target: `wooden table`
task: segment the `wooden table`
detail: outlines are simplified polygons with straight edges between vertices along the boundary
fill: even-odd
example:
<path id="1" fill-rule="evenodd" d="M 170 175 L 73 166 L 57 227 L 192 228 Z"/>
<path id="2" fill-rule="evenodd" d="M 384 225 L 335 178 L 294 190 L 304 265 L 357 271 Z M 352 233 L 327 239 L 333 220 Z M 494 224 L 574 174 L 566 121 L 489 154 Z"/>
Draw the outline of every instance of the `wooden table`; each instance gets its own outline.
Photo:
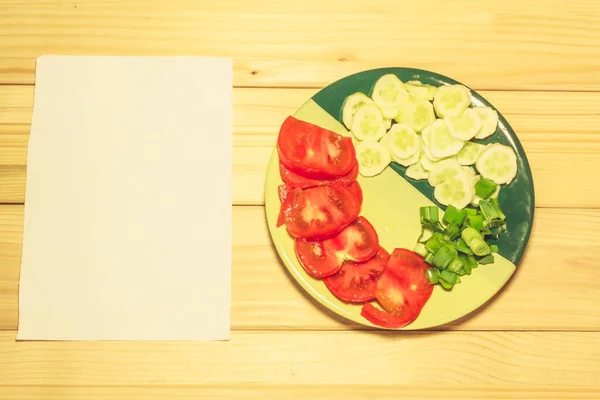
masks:
<path id="1" fill-rule="evenodd" d="M 600 399 L 600 93 L 600 2 L 595 0 L 364 1 L 136 0 L 0 0 L 0 330 L 0 399 L 303 399 L 440 399 L 521 398 L 534 399 Z M 15 342 L 18 314 L 18 289 L 28 135 L 33 103 L 35 57 L 48 53 L 132 55 L 217 55 L 235 58 L 232 335 L 229 342 L 172 343 L 64 342 Z M 305 296 L 282 267 L 271 244 L 265 222 L 263 200 L 265 168 L 281 121 L 319 88 L 350 73 L 379 66 L 411 66 L 437 71 L 478 89 L 510 120 L 525 148 L 533 169 L 536 189 L 536 219 L 528 250 L 514 278 L 493 302 L 470 317 L 434 331 L 397 334 L 367 331 L 338 319 Z"/>

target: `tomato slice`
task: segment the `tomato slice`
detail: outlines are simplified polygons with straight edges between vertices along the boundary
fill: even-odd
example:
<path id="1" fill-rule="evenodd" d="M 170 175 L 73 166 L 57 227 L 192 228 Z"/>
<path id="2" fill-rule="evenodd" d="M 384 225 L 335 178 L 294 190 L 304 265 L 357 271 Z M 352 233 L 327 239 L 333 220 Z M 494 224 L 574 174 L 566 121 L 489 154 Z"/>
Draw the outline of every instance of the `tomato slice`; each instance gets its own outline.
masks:
<path id="1" fill-rule="evenodd" d="M 344 301 L 355 303 L 359 303 L 371 300 L 375 297 L 378 276 L 383 272 L 390 254 L 383 248 L 379 247 L 376 255 L 367 261 L 363 262 L 345 262 L 337 273 L 324 279 L 325 284 L 335 296 Z"/>
<path id="2" fill-rule="evenodd" d="M 357 200 L 360 204 L 362 204 L 363 198 L 362 188 L 358 182 L 359 181 L 355 181 L 348 185 L 348 187 L 354 195 Z"/>
<path id="3" fill-rule="evenodd" d="M 431 295 L 434 287 L 428 281 L 425 274 L 428 265 L 421 256 L 407 249 L 395 249 L 386 264 L 386 268 L 377 281 L 377 286 L 375 297 L 385 310 L 383 311 L 372 305 L 364 306 L 361 315 L 373 323 L 387 328 L 399 328 L 405 326 L 416 318 Z"/>
<path id="4" fill-rule="evenodd" d="M 317 278 L 321 278 L 332 275 L 339 271 L 345 261 L 351 261 L 362 262 L 373 258 L 379 249 L 378 237 L 376 232 L 372 225 L 363 217 L 359 217 L 347 226 L 339 233 L 335 236 L 329 239 L 323 240 L 316 240 L 296 239 L 295 244 L 295 250 L 299 261 L 306 271 L 312 276 Z"/>
<path id="5" fill-rule="evenodd" d="M 356 163 L 352 169 L 346 174 L 333 180 L 322 180 L 310 178 L 293 171 L 286 167 L 284 163 L 280 162 L 280 174 L 284 182 L 291 187 L 304 188 L 327 185 L 333 182 L 349 185 L 356 180 L 358 173 L 358 163 Z"/>
<path id="6" fill-rule="evenodd" d="M 289 199 L 292 188 L 285 184 L 278 186 L 278 194 L 281 204 L 277 222 L 276 226 L 279 227 L 284 224 L 286 220 L 290 219 L 291 209 L 291 205 Z"/>
<path id="7" fill-rule="evenodd" d="M 346 174 L 356 165 L 356 158 L 355 149 L 351 139 L 340 135 L 334 132 L 304 121 L 299 120 L 290 115 L 281 126 L 277 143 L 280 160 L 289 169 L 309 178 L 324 179 L 335 178 Z"/>
<path id="8" fill-rule="evenodd" d="M 360 209 L 360 205 L 350 190 L 345 185 L 336 184 L 305 189 L 296 188 L 290 191 L 281 206 L 278 220 L 285 224 L 289 233 L 294 237 L 314 240 L 330 238 L 338 233 L 358 216 Z"/>

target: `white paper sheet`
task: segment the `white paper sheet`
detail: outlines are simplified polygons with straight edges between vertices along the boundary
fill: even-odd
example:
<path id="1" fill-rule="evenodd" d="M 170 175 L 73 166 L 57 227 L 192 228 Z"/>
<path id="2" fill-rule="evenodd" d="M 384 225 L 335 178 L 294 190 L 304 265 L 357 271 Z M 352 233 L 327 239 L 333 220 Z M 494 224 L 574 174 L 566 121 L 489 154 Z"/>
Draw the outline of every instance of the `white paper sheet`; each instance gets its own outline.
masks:
<path id="1" fill-rule="evenodd" d="M 232 60 L 226 59 L 191 57 L 102 57 L 42 56 L 37 63 L 34 109 L 29 145 L 23 249 L 19 299 L 18 340 L 224 340 L 229 338 L 230 318 L 232 142 Z"/>

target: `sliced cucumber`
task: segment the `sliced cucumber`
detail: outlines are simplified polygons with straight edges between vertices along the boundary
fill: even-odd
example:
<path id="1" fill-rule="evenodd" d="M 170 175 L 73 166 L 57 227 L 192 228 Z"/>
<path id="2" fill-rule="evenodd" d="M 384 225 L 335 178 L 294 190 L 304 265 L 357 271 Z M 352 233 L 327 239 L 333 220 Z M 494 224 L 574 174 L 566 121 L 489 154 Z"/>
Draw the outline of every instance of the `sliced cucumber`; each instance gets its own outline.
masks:
<path id="1" fill-rule="evenodd" d="M 421 139 L 409 125 L 401 123 L 399 124 L 395 124 L 388 132 L 387 146 L 391 153 L 397 158 L 406 159 L 412 156 L 420 150 Z"/>
<path id="2" fill-rule="evenodd" d="M 443 117 L 461 115 L 469 106 L 471 102 L 470 93 L 469 89 L 462 85 L 446 85 L 438 88 L 438 89 L 435 95 L 433 105 L 438 116 Z"/>
<path id="3" fill-rule="evenodd" d="M 435 120 L 435 115 L 432 104 L 429 101 L 416 98 L 412 98 L 407 101 L 402 103 L 399 107 L 397 114 L 394 118 L 396 122 L 408 124 L 411 128 L 417 132 L 420 132 Z"/>
<path id="4" fill-rule="evenodd" d="M 359 108 L 354 115 L 351 132 L 358 140 L 365 141 L 377 141 L 385 134 L 386 129 L 383 117 L 379 108 L 374 104 L 365 104 Z"/>
<path id="5" fill-rule="evenodd" d="M 464 174 L 471 177 L 475 177 L 476 176 L 476 172 L 474 168 L 468 166 L 464 166 L 461 168 L 463 168 L 462 170 Z"/>
<path id="6" fill-rule="evenodd" d="M 356 147 L 356 155 L 359 167 L 359 173 L 366 177 L 374 176 L 379 174 L 391 163 L 391 156 L 388 150 L 382 143 L 370 141 L 362 141 Z"/>
<path id="7" fill-rule="evenodd" d="M 457 117 L 450 116 L 443 118 L 449 129 L 451 136 L 459 140 L 463 140 L 467 141 L 473 138 L 480 130 L 482 125 L 481 120 L 478 114 L 470 108 L 469 108 Z"/>
<path id="8" fill-rule="evenodd" d="M 373 100 L 365 94 L 360 92 L 356 92 L 346 98 L 343 106 L 342 113 L 342 120 L 345 126 L 350 130 L 352 129 L 353 120 L 355 114 L 359 108 L 366 104 L 374 104 Z"/>
<path id="9" fill-rule="evenodd" d="M 432 85 L 424 84 L 417 80 L 412 81 L 405 82 L 405 87 L 408 92 L 412 97 L 430 101 L 433 100 L 438 88 Z"/>
<path id="10" fill-rule="evenodd" d="M 379 106 L 383 114 L 387 118 L 394 118 L 401 103 L 405 102 L 409 99 L 409 95 L 400 79 L 395 74 L 386 74 L 379 78 L 374 86 L 372 96 L 373 101 Z"/>
<path id="11" fill-rule="evenodd" d="M 388 130 L 391 128 L 392 123 L 392 119 L 384 118 L 384 125 L 387 131 Z"/>
<path id="12" fill-rule="evenodd" d="M 428 183 L 432 186 L 435 187 L 448 179 L 453 177 L 459 174 L 463 173 L 463 167 L 453 158 L 443 160 L 436 163 L 430 171 L 428 179 Z"/>
<path id="13" fill-rule="evenodd" d="M 484 150 L 486 146 L 478 143 L 471 142 L 467 142 L 462 149 L 458 152 L 457 156 L 457 160 L 460 164 L 465 165 L 473 165 Z"/>
<path id="14" fill-rule="evenodd" d="M 437 119 L 430 127 L 431 130 L 428 137 L 425 141 L 428 142 L 428 146 L 432 156 L 438 158 L 443 158 L 455 155 L 461 150 L 465 142 L 454 138 L 450 134 L 449 129 L 443 119 Z"/>
<path id="15" fill-rule="evenodd" d="M 482 122 L 480 131 L 475 135 L 475 139 L 483 139 L 488 137 L 495 133 L 497 129 L 498 125 L 498 115 L 497 111 L 489 107 L 473 107 L 473 109 L 479 116 Z"/>
<path id="16" fill-rule="evenodd" d="M 444 205 L 452 205 L 458 209 L 461 209 L 470 204 L 473 197 L 474 190 L 472 181 L 472 177 L 468 177 L 463 173 L 459 173 L 436 186 L 434 190 L 434 198 L 440 203 Z"/>
<path id="17" fill-rule="evenodd" d="M 414 154 L 411 156 L 407 158 L 399 158 L 392 154 L 392 160 L 403 166 L 407 167 L 411 165 L 413 165 L 420 162 L 421 156 L 421 146 L 422 144 L 419 140 L 419 150 Z"/>
<path id="18" fill-rule="evenodd" d="M 487 146 L 476 162 L 476 167 L 480 174 L 484 177 L 491 180 L 497 184 L 508 184 L 514 179 L 517 173 L 517 160 L 516 155 L 512 148 L 498 143 L 495 143 Z"/>
<path id="19" fill-rule="evenodd" d="M 426 152 L 425 154 L 426 147 L 423 147 L 423 152 L 420 159 L 420 162 L 424 169 L 428 171 L 431 171 L 434 167 L 436 163 L 437 162 L 433 161 L 427 157 Z"/>
<path id="20" fill-rule="evenodd" d="M 407 177 L 417 180 L 422 180 L 427 179 L 429 175 L 429 171 L 426 171 L 419 162 L 416 163 L 411 165 L 406 169 L 406 173 L 405 173 Z"/>

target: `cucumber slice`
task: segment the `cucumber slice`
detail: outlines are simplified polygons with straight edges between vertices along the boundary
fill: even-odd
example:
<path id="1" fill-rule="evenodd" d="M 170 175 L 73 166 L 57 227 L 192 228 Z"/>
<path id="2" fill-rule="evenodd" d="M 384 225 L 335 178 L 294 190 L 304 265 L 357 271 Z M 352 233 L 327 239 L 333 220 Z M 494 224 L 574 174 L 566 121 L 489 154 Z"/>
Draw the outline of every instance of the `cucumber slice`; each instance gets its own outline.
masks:
<path id="1" fill-rule="evenodd" d="M 391 153 L 396 157 L 402 159 L 406 159 L 412 156 L 420 150 L 421 139 L 419 137 L 411 127 L 406 124 L 396 124 L 389 130 L 388 135 L 387 146 Z"/>
<path id="2" fill-rule="evenodd" d="M 365 141 L 377 141 L 385 134 L 386 130 L 384 120 L 379 108 L 374 104 L 365 104 L 357 110 L 354 116 L 351 132 L 358 140 Z"/>
<path id="3" fill-rule="evenodd" d="M 472 181 L 472 177 L 468 177 L 463 173 L 459 173 L 436 186 L 434 190 L 434 198 L 440 203 L 444 205 L 452 205 L 458 209 L 461 209 L 470 204 L 473 197 L 474 190 Z"/>
<path id="4" fill-rule="evenodd" d="M 437 87 L 425 84 L 417 80 L 412 80 L 414 81 L 409 81 L 405 83 L 405 87 L 408 92 L 412 97 L 430 101 L 433 99 L 438 88 Z"/>
<path id="5" fill-rule="evenodd" d="M 459 140 L 463 140 L 467 141 L 473 138 L 480 130 L 482 126 L 481 120 L 478 113 L 469 108 L 460 115 L 455 117 L 450 116 L 443 118 L 449 129 L 451 136 Z"/>
<path id="6" fill-rule="evenodd" d="M 414 164 L 409 166 L 406 170 L 405 175 L 410 178 L 417 180 L 423 180 L 428 178 L 429 176 L 429 172 L 424 169 L 420 163 L 416 163 Z"/>
<path id="7" fill-rule="evenodd" d="M 405 102 L 409 99 L 409 95 L 400 79 L 395 74 L 386 74 L 378 79 L 374 86 L 372 96 L 373 101 L 379 106 L 383 114 L 387 118 L 394 118 L 401 103 Z"/>
<path id="8" fill-rule="evenodd" d="M 478 143 L 471 142 L 467 142 L 462 149 L 458 152 L 457 156 L 457 160 L 460 164 L 465 165 L 473 165 L 485 149 L 486 146 Z"/>
<path id="9" fill-rule="evenodd" d="M 421 143 L 419 140 L 419 151 L 416 152 L 411 156 L 405 159 L 396 157 L 393 153 L 392 156 L 392 160 L 403 166 L 407 167 L 416 164 L 420 162 L 422 152 L 421 151 Z"/>
<path id="10" fill-rule="evenodd" d="M 463 173 L 463 167 L 453 158 L 443 160 L 436 163 L 430 171 L 428 179 L 428 183 L 432 186 L 435 187 L 447 180 L 459 174 Z"/>
<path id="11" fill-rule="evenodd" d="M 388 130 L 391 128 L 392 123 L 392 119 L 384 118 L 384 125 L 387 131 Z"/>
<path id="12" fill-rule="evenodd" d="M 476 172 L 474 168 L 466 166 L 463 166 L 463 173 L 465 173 L 465 175 L 470 177 L 474 177 L 476 176 Z"/>
<path id="13" fill-rule="evenodd" d="M 495 143 L 487 146 L 478 159 L 476 163 L 476 167 L 480 174 L 484 177 L 491 180 L 497 184 L 508 184 L 514 179 L 517 173 L 517 158 L 512 148 L 498 143 Z"/>
<path id="14" fill-rule="evenodd" d="M 365 94 L 360 92 L 356 92 L 346 98 L 342 110 L 342 120 L 345 126 L 350 130 L 352 129 L 352 125 L 355 113 L 357 112 L 359 108 L 366 104 L 374 104 L 373 100 Z"/>
<path id="15" fill-rule="evenodd" d="M 431 130 L 425 141 L 428 142 L 428 146 L 432 156 L 438 158 L 444 158 L 455 155 L 461 150 L 465 143 L 464 141 L 453 138 L 446 123 L 441 119 L 437 119 L 431 126 Z"/>
<path id="16" fill-rule="evenodd" d="M 366 177 L 374 176 L 379 174 L 391 163 L 391 156 L 388 150 L 382 143 L 371 141 L 362 141 L 356 147 L 356 155 L 359 167 L 359 173 Z"/>
<path id="17" fill-rule="evenodd" d="M 436 162 L 435 162 L 428 158 L 425 152 L 426 147 L 423 147 L 423 152 L 421 156 L 420 161 L 421 164 L 425 170 L 430 171 L 435 167 Z"/>
<path id="18" fill-rule="evenodd" d="M 443 117 L 461 115 L 469 106 L 471 102 L 470 91 L 469 89 L 462 85 L 447 85 L 439 87 L 434 97 L 433 105 L 438 116 Z"/>
<path id="19" fill-rule="evenodd" d="M 488 137 L 495 133 L 497 129 L 498 125 L 498 115 L 497 111 L 489 107 L 473 107 L 472 109 L 478 114 L 480 118 L 482 123 L 480 131 L 475 135 L 475 139 L 483 139 Z"/>
<path id="20" fill-rule="evenodd" d="M 420 132 L 435 120 L 435 115 L 432 104 L 429 101 L 415 98 L 411 98 L 406 102 L 402 102 L 394 119 L 398 123 L 407 123 L 411 128 L 417 132 Z"/>

